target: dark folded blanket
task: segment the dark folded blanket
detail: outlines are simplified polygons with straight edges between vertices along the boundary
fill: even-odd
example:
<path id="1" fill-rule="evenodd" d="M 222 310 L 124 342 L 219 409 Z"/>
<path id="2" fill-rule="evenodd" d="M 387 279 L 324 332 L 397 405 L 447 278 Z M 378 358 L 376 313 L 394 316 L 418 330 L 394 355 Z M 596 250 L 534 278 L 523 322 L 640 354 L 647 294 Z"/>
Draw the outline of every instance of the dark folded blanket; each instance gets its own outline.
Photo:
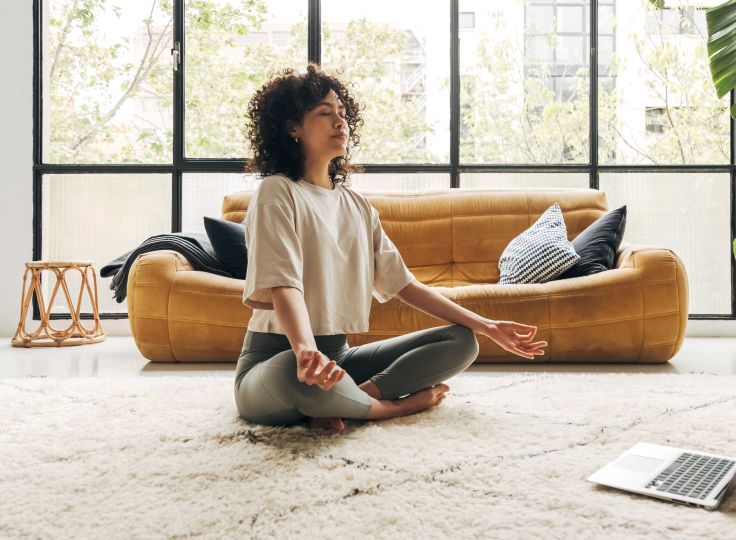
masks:
<path id="1" fill-rule="evenodd" d="M 156 235 L 147 239 L 136 248 L 110 262 L 100 270 L 100 276 L 104 278 L 114 276 L 109 288 L 114 291 L 114 297 L 119 304 L 127 297 L 127 282 L 129 270 L 138 255 L 157 250 L 173 250 L 183 255 L 190 263 L 195 270 L 209 272 L 228 277 L 233 276 L 216 257 L 210 241 L 205 233 L 187 233 L 182 232 Z"/>

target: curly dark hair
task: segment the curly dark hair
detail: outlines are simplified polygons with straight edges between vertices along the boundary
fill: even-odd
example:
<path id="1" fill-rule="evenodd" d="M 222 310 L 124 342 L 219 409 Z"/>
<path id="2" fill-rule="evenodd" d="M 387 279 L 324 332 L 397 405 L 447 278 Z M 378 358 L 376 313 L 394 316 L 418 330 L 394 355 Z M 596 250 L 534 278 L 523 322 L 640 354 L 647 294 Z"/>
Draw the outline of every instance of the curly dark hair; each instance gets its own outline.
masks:
<path id="1" fill-rule="evenodd" d="M 306 113 L 315 108 L 320 100 L 332 89 L 345 107 L 345 119 L 349 127 L 349 136 L 345 155 L 332 158 L 328 168 L 329 179 L 334 183 L 346 183 L 350 174 L 362 171 L 362 167 L 349 163 L 352 148 L 360 143 L 359 129 L 363 124 L 359 104 L 353 97 L 345 84 L 336 77 L 324 73 L 318 64 L 310 62 L 305 74 L 297 74 L 291 67 L 279 71 L 253 95 L 248 104 L 246 115 L 246 135 L 253 151 L 253 158 L 246 161 L 245 172 L 259 172 L 263 177 L 273 174 L 281 173 L 296 181 L 303 177 L 305 165 L 305 156 L 301 146 L 294 141 L 289 134 L 290 126 L 301 124 Z"/>

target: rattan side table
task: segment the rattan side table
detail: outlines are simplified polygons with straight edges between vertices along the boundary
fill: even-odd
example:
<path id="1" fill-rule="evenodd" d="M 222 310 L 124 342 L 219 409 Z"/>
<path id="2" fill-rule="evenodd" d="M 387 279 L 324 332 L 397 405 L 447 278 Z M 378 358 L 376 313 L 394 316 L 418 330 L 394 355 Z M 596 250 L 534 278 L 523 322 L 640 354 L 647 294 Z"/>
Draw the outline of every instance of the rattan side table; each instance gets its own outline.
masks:
<path id="1" fill-rule="evenodd" d="M 15 334 L 11 341 L 13 346 L 19 347 L 56 346 L 70 346 L 102 342 L 106 337 L 102 329 L 99 317 L 96 274 L 91 261 L 30 261 L 25 263 L 26 269 L 23 278 L 23 289 L 21 299 L 21 311 L 20 320 Z M 67 328 L 59 330 L 52 327 L 50 323 L 50 311 L 60 287 L 66 299 L 72 321 Z M 35 293 L 41 318 L 39 327 L 31 333 L 25 329 L 26 316 Z M 94 325 L 90 330 L 82 325 L 80 318 L 81 301 L 86 290 L 93 312 Z M 66 279 L 67 274 L 70 270 L 80 272 L 81 276 L 80 288 L 75 309 Z M 50 271 L 56 276 L 56 282 L 47 305 L 45 305 L 41 285 L 41 278 L 44 271 Z M 91 276 L 94 290 L 90 284 Z M 29 284 L 28 279 L 29 273 L 31 277 Z"/>

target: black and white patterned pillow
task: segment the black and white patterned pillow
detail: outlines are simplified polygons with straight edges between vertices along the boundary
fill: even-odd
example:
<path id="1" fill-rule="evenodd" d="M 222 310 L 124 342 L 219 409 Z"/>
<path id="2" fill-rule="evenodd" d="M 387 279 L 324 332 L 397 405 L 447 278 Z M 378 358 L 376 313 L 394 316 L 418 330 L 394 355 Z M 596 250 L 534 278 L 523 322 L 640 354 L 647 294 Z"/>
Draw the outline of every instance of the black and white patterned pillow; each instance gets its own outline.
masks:
<path id="1" fill-rule="evenodd" d="M 567 238 L 567 233 L 565 224 L 559 204 L 555 203 L 541 215 L 539 219 L 529 228 L 512 240 L 504 250 L 499 261 L 500 278 L 498 284 L 543 283 L 553 279 L 575 265 L 582 258 L 576 253 L 572 244 Z"/>

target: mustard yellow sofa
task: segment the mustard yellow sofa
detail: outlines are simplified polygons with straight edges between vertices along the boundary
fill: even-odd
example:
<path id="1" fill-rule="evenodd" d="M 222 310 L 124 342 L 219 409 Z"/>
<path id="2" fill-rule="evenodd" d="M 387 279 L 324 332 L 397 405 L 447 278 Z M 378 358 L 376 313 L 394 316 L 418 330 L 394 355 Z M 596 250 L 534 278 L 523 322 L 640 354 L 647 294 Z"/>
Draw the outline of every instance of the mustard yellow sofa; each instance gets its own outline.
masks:
<path id="1" fill-rule="evenodd" d="M 673 251 L 661 247 L 630 245 L 625 236 L 613 269 L 589 276 L 537 284 L 499 285 L 499 258 L 507 243 L 531 225 L 554 201 L 560 203 L 570 240 L 609 209 L 604 191 L 569 188 L 542 189 L 451 189 L 404 192 L 363 192 L 379 213 L 384 229 L 402 254 L 404 261 L 418 279 L 465 308 L 492 319 L 517 321 L 538 326 L 537 338 L 549 342 L 545 355 L 534 362 L 596 362 L 661 363 L 673 358 L 683 343 L 688 315 L 688 284 L 684 265 Z M 127 283 L 129 323 L 140 354 L 153 362 L 220 362 L 237 360 L 252 310 L 241 302 L 244 281 L 193 270 L 187 260 L 177 252 L 161 250 L 140 255 L 132 266 Z M 446 323 L 394 298 L 383 304 L 373 299 L 369 332 L 348 335 L 348 344 L 354 346 Z M 222 209 L 222 219 L 240 223 L 244 220 L 252 190 L 226 195 Z M 503 350 L 490 339 L 476 333 L 480 346 L 478 362 L 531 362 Z"/>

